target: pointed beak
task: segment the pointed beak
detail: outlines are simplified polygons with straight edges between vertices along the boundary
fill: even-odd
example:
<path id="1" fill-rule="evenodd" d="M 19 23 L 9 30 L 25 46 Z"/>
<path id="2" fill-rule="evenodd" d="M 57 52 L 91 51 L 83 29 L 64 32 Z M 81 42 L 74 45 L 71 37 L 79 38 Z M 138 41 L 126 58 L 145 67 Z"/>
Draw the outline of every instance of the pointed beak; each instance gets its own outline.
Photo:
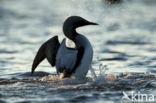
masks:
<path id="1" fill-rule="evenodd" d="M 98 24 L 93 22 L 89 22 L 88 25 L 100 25 Z"/>

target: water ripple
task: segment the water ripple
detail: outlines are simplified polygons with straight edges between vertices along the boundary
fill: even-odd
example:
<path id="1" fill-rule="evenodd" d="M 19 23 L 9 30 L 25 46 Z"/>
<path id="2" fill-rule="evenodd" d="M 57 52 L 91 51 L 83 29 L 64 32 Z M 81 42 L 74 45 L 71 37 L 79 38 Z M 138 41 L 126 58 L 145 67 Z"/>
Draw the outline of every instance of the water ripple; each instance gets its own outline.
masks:
<path id="1" fill-rule="evenodd" d="M 105 43 L 108 45 L 127 45 L 125 44 L 134 45 L 144 45 L 151 44 L 147 42 L 135 41 L 117 41 L 113 40 L 109 40 Z"/>

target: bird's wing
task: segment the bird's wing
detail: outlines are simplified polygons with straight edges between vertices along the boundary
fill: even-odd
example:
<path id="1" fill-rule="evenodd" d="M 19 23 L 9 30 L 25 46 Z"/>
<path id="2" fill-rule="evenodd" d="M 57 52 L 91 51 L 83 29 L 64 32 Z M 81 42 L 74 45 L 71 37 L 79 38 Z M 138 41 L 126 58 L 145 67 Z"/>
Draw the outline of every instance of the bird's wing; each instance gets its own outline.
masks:
<path id="1" fill-rule="evenodd" d="M 43 44 L 42 44 L 37 53 L 35 57 L 32 65 L 32 69 L 31 73 L 33 74 L 36 68 L 40 63 L 42 61 L 46 58 L 47 58 L 48 62 L 52 65 L 50 66 L 55 66 L 56 62 L 56 56 L 58 49 L 60 45 L 59 41 L 58 40 L 58 36 L 55 36 L 53 37 L 47 41 Z"/>
<path id="2" fill-rule="evenodd" d="M 67 48 L 65 44 L 66 40 L 67 39 L 64 39 L 61 44 L 59 49 L 58 50 L 57 56 L 56 59 L 56 65 L 57 73 L 62 72 L 62 69 L 66 69 L 71 70 L 73 69 L 75 65 L 77 60 L 77 56 L 78 50 L 74 48 Z"/>

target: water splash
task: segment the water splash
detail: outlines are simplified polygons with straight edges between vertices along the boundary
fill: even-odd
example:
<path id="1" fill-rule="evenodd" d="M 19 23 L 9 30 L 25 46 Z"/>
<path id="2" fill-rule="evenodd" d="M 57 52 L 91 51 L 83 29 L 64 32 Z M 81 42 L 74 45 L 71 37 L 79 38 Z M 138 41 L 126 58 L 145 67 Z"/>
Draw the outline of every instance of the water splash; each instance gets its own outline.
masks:
<path id="1" fill-rule="evenodd" d="M 95 72 L 94 68 L 90 67 L 91 77 L 93 81 L 99 81 L 100 80 L 105 81 L 107 76 L 109 75 L 106 75 L 106 71 L 110 70 L 109 69 L 107 65 L 100 64 L 99 67 L 99 72 L 98 76 Z"/>
<path id="2" fill-rule="evenodd" d="M 100 64 L 99 67 L 100 74 L 98 75 L 102 77 L 105 76 L 106 71 L 109 70 L 108 66 L 106 65 Z"/>
<path id="3" fill-rule="evenodd" d="M 91 77 L 93 80 L 94 81 L 98 80 L 97 79 L 97 77 L 95 71 L 92 67 L 90 67 Z"/>

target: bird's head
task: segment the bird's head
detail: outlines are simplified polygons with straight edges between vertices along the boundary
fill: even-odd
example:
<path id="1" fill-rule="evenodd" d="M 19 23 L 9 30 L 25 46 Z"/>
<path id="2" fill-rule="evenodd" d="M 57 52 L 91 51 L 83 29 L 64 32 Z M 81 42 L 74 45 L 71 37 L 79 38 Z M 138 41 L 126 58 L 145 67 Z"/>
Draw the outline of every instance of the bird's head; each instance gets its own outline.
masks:
<path id="1" fill-rule="evenodd" d="M 77 34 L 75 29 L 82 26 L 91 25 L 99 25 L 96 23 L 88 21 L 83 18 L 79 16 L 70 16 L 72 17 L 68 17 L 65 21 L 63 25 L 63 31 L 66 36 L 71 39 L 77 35 L 75 34 Z"/>

